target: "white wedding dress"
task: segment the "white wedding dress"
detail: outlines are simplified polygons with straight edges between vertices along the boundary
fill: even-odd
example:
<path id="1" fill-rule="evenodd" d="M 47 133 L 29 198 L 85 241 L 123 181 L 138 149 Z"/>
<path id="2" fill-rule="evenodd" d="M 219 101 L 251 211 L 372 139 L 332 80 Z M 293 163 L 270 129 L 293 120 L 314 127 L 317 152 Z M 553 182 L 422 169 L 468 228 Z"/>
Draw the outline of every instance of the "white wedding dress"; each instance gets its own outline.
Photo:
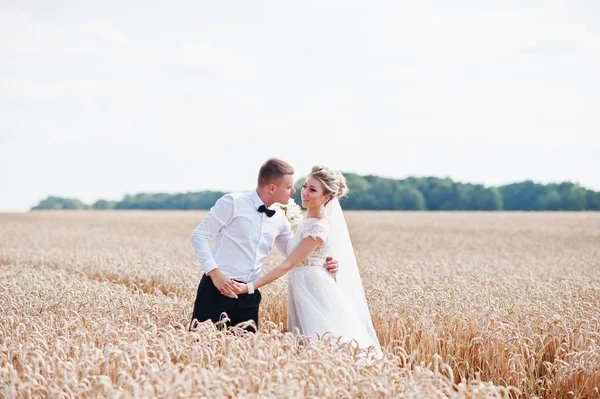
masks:
<path id="1" fill-rule="evenodd" d="M 319 237 L 324 241 L 310 255 L 291 270 L 288 276 L 288 320 L 287 329 L 291 332 L 297 332 L 316 339 L 325 335 L 336 340 L 340 337 L 343 342 L 355 341 L 360 348 L 374 347 L 376 356 L 381 356 L 381 348 L 371 323 L 370 314 L 367 320 L 362 320 L 360 314 L 334 278 L 324 267 L 326 257 L 332 255 L 332 244 L 330 238 L 331 230 L 330 219 L 326 218 L 322 219 L 311 218 L 301 221 L 295 234 L 288 244 L 288 253 L 291 253 L 301 240 L 309 236 Z M 359 292 L 354 294 L 359 297 L 365 298 L 361 283 Z M 345 266 L 340 262 L 338 276 Z"/>

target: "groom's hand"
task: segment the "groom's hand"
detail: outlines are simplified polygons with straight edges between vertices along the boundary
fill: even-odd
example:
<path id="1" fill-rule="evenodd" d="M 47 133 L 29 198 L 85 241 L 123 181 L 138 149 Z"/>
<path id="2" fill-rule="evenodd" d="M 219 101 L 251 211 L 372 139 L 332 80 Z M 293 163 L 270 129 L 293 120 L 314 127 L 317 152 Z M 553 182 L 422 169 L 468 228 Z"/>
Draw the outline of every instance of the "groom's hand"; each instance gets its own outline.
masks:
<path id="1" fill-rule="evenodd" d="M 229 277 L 224 274 L 217 268 L 212 270 L 208 274 L 216 288 L 225 296 L 232 298 L 237 299 L 236 289 L 233 281 Z"/>
<path id="2" fill-rule="evenodd" d="M 239 283 L 235 281 L 233 281 L 233 283 L 236 289 L 236 292 L 239 294 L 246 294 L 248 293 L 248 289 L 247 284 L 241 283 Z"/>
<path id="3" fill-rule="evenodd" d="M 338 271 L 339 267 L 338 261 L 332 257 L 330 256 L 326 258 L 326 260 L 325 267 L 330 274 L 334 277 L 335 277 Z"/>

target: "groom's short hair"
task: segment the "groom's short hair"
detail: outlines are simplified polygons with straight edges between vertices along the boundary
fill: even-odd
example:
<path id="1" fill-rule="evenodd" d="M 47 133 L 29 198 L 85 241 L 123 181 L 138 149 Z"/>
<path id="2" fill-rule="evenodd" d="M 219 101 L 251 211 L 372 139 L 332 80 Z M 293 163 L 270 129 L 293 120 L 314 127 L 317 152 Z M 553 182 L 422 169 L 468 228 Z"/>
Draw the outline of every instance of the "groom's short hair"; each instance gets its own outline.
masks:
<path id="1" fill-rule="evenodd" d="M 268 184 L 275 182 L 285 175 L 292 175 L 295 173 L 293 167 L 288 163 L 277 158 L 272 158 L 263 163 L 260 169 L 258 179 L 258 185 L 262 187 Z"/>

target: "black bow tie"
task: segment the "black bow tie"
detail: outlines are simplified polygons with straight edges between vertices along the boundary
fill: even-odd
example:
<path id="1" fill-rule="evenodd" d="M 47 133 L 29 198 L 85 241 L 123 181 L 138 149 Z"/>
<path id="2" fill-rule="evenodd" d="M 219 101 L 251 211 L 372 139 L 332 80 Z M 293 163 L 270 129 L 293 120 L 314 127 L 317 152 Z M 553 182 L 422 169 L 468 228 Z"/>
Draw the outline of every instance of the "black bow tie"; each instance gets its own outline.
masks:
<path id="1" fill-rule="evenodd" d="M 258 208 L 258 212 L 264 213 L 270 218 L 275 215 L 276 211 L 274 210 L 269 209 L 263 204 Z"/>

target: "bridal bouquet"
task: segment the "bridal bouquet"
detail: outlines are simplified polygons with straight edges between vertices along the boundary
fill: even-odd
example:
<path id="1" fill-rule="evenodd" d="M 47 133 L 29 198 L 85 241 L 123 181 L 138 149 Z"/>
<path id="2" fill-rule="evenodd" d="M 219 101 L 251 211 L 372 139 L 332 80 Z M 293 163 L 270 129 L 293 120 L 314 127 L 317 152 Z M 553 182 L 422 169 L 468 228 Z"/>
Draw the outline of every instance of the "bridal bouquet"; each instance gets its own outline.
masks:
<path id="1" fill-rule="evenodd" d="M 279 207 L 284 211 L 289 223 L 293 226 L 299 223 L 303 219 L 302 210 L 299 205 L 295 203 L 294 199 L 290 198 L 288 204 L 279 204 Z"/>

